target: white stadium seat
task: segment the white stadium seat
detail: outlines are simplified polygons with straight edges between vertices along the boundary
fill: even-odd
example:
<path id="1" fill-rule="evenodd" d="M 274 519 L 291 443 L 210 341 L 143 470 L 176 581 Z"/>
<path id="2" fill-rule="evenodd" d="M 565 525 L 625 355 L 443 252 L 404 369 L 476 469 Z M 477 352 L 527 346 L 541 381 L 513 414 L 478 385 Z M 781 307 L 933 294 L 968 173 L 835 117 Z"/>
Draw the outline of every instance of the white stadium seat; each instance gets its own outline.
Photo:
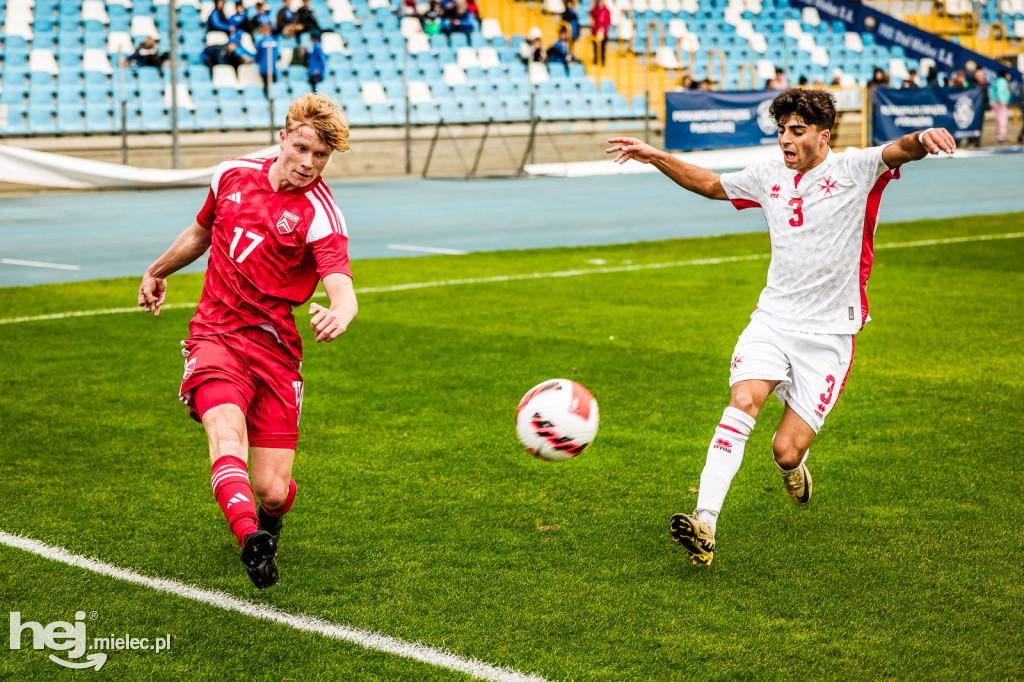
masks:
<path id="1" fill-rule="evenodd" d="M 133 38 L 153 36 L 158 34 L 153 18 L 150 16 L 138 15 L 134 15 L 131 20 L 129 32 Z"/>
<path id="2" fill-rule="evenodd" d="M 226 64 L 221 64 L 213 66 L 211 80 L 213 88 L 222 87 L 227 87 L 239 89 L 239 84 L 234 67 Z"/>
<path id="3" fill-rule="evenodd" d="M 528 73 L 529 81 L 534 85 L 546 82 L 550 80 L 550 74 L 546 65 L 538 62 L 529 62 Z M 560 64 L 558 68 L 561 68 Z"/>
<path id="4" fill-rule="evenodd" d="M 444 64 L 442 77 L 445 83 L 450 86 L 462 85 L 468 82 L 465 72 L 458 64 L 452 63 Z"/>
<path id="5" fill-rule="evenodd" d="M 469 47 L 458 47 L 456 54 L 456 62 L 462 69 L 475 68 L 479 68 L 479 62 L 475 48 Z"/>
<path id="6" fill-rule="evenodd" d="M 406 49 L 410 54 L 427 53 L 431 52 L 429 37 L 421 33 L 409 37 L 406 44 Z"/>
<path id="7" fill-rule="evenodd" d="M 40 72 L 45 72 L 56 75 L 60 72 L 54 55 L 52 51 L 44 49 L 32 49 L 29 55 L 28 65 L 29 71 Z"/>
<path id="8" fill-rule="evenodd" d="M 129 55 L 134 52 L 134 44 L 129 33 L 122 31 L 113 31 L 108 34 L 106 46 L 108 54 L 120 54 Z"/>
<path id="9" fill-rule="evenodd" d="M 325 54 L 342 53 L 347 49 L 344 41 L 339 34 L 332 32 L 325 32 L 321 34 L 321 47 Z"/>
<path id="10" fill-rule="evenodd" d="M 408 82 L 407 91 L 407 95 L 409 102 L 413 104 L 433 101 L 433 97 L 428 84 L 424 81 L 418 80 Z"/>
<path id="11" fill-rule="evenodd" d="M 187 84 L 183 83 L 178 83 L 176 88 L 177 100 L 177 106 L 194 112 L 195 106 L 190 94 Z M 171 107 L 171 89 L 170 84 L 165 86 L 163 97 L 164 106 Z"/>
<path id="12" fill-rule="evenodd" d="M 489 68 L 501 67 L 500 57 L 497 51 L 494 47 L 485 46 L 480 48 L 478 51 L 478 59 L 479 67 L 485 70 Z"/>
<path id="13" fill-rule="evenodd" d="M 500 23 L 496 18 L 484 18 L 481 23 L 481 36 L 485 39 L 489 41 L 497 37 L 503 37 L 503 35 Z"/>
<path id="14" fill-rule="evenodd" d="M 82 21 L 91 20 L 99 21 L 105 25 L 109 24 L 109 18 L 104 3 L 100 0 L 84 0 L 81 9 L 81 17 Z"/>
<path id="15" fill-rule="evenodd" d="M 370 105 L 380 103 L 388 103 L 389 101 L 383 86 L 380 82 L 372 81 L 367 81 L 362 84 L 361 92 L 361 96 L 365 104 Z"/>
<path id="16" fill-rule="evenodd" d="M 112 68 L 107 54 L 104 49 L 91 48 L 83 51 L 82 62 L 83 71 L 97 71 L 108 75 L 112 74 Z"/>
<path id="17" fill-rule="evenodd" d="M 255 86 L 263 88 L 262 78 L 260 74 L 259 67 L 255 64 L 243 64 L 238 67 L 237 72 L 237 76 L 240 89 L 250 86 Z"/>

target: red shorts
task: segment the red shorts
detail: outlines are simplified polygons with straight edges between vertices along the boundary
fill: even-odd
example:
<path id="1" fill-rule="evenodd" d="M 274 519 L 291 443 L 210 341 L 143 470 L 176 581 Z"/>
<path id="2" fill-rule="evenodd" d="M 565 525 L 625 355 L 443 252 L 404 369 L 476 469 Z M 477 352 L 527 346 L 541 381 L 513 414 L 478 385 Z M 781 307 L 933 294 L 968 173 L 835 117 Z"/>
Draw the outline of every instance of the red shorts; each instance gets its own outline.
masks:
<path id="1" fill-rule="evenodd" d="M 201 422 L 203 414 L 212 407 L 223 404 L 236 404 L 245 414 L 248 438 L 250 446 L 296 449 L 303 391 L 303 386 L 298 363 L 269 331 L 256 327 L 244 327 L 229 333 L 191 337 L 184 343 L 186 360 L 179 398 L 189 406 L 191 418 Z"/>

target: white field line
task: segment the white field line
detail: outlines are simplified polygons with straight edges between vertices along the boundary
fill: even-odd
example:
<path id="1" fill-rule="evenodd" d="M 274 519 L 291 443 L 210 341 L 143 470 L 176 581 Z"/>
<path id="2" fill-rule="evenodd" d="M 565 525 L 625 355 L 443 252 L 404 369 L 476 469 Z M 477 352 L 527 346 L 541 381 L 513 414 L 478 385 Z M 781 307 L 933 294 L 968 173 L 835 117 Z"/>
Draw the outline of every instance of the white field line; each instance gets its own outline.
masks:
<path id="1" fill-rule="evenodd" d="M 388 244 L 387 248 L 394 250 L 421 252 L 437 254 L 454 255 L 464 255 L 468 253 L 467 251 L 447 248 L 399 244 Z"/>
<path id="2" fill-rule="evenodd" d="M 0 264 L 53 269 L 69 270 L 76 271 L 81 270 L 81 266 L 63 264 L 4 258 L 0 258 Z"/>
<path id="3" fill-rule="evenodd" d="M 309 616 L 291 614 L 271 606 L 246 601 L 225 593 L 207 590 L 173 580 L 150 577 L 91 558 L 73 554 L 61 547 L 55 547 L 30 538 L 8 534 L 0 529 L 0 544 L 26 551 L 48 559 L 158 591 L 252 617 L 278 623 L 297 630 L 314 633 L 333 639 L 349 642 L 365 648 L 416 660 L 428 664 L 467 674 L 473 678 L 501 682 L 546 682 L 545 678 L 520 672 L 510 668 L 498 667 L 473 658 L 468 658 L 440 649 L 391 637 L 371 631 L 336 624 Z"/>
<path id="4" fill-rule="evenodd" d="M 428 288 L 568 277 L 681 267 L 710 265 L 767 259 L 771 256 L 767 253 L 742 256 L 700 259 L 657 263 L 599 267 L 561 271 L 529 273 L 476 278 L 456 279 L 362 288 L 356 289 L 356 294 L 385 293 Z M 920 247 L 984 241 L 1015 239 L 1024 237 L 1024 232 L 1007 233 L 924 240 L 898 243 L 876 244 L 876 250 Z M 68 312 L 11 318 L 0 318 L 0 325 L 111 314 L 136 313 L 142 310 L 137 307 L 117 308 Z M 161 309 L 196 308 L 197 302 L 164 304 Z M 325 293 L 319 292 L 314 296 L 323 297 Z"/>

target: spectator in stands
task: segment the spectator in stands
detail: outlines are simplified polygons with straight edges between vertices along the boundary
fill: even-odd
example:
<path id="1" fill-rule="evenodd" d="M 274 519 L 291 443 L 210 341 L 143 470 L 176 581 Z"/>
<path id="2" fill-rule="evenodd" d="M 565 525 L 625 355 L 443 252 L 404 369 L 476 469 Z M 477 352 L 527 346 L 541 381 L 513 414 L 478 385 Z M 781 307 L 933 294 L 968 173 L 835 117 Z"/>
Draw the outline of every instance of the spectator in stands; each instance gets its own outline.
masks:
<path id="1" fill-rule="evenodd" d="M 258 35 L 260 31 L 260 27 L 264 24 L 270 26 L 273 32 L 274 27 L 274 23 L 269 11 L 264 1 L 256 2 L 254 15 L 251 21 L 250 33 L 252 33 L 254 37 Z"/>
<path id="2" fill-rule="evenodd" d="M 873 75 L 868 84 L 869 86 L 880 87 L 889 87 L 889 77 L 883 69 L 879 67 L 875 67 L 873 71 Z"/>
<path id="3" fill-rule="evenodd" d="M 808 79 L 806 75 L 801 75 L 798 80 L 798 86 L 802 87 L 806 87 L 809 83 Z"/>
<path id="4" fill-rule="evenodd" d="M 916 69 L 910 69 L 908 73 L 908 78 L 904 80 L 901 87 L 904 88 L 918 88 L 922 86 L 921 80 Z"/>
<path id="5" fill-rule="evenodd" d="M 532 62 L 547 63 L 547 52 L 543 45 L 541 36 L 535 34 L 529 41 L 524 41 L 520 44 L 519 51 L 519 58 L 526 64 Z"/>
<path id="6" fill-rule="evenodd" d="M 830 84 L 832 86 L 841 86 L 842 82 L 843 71 L 837 67 L 832 69 L 831 76 L 832 78 Z"/>
<path id="7" fill-rule="evenodd" d="M 766 82 L 765 90 L 784 90 L 789 89 L 789 83 L 782 68 L 776 68 L 774 77 Z"/>
<path id="8" fill-rule="evenodd" d="M 260 36 L 256 43 L 256 56 L 259 69 L 264 85 L 264 89 L 268 88 L 270 83 L 276 80 L 277 72 L 277 64 L 279 57 L 279 49 L 277 40 L 269 26 L 263 24 L 260 31 Z"/>
<path id="9" fill-rule="evenodd" d="M 957 69 L 954 73 L 948 84 L 948 87 L 965 89 L 969 87 L 966 77 L 965 71 L 961 69 Z"/>
<path id="10" fill-rule="evenodd" d="M 236 5 L 236 12 L 228 18 L 228 22 L 232 27 L 245 32 L 250 32 L 252 28 L 252 23 L 248 16 L 245 6 L 240 1 Z"/>
<path id="11" fill-rule="evenodd" d="M 1017 144 L 1024 144 L 1024 82 L 1017 82 L 1018 94 L 1018 107 L 1021 114 L 1022 122 L 1022 127 L 1017 139 Z"/>
<path id="12" fill-rule="evenodd" d="M 399 9 L 399 18 L 410 17 L 415 17 L 420 18 L 416 0 L 403 0 Z"/>
<path id="13" fill-rule="evenodd" d="M 991 103 L 989 95 L 989 90 L 984 71 L 983 69 L 979 68 L 974 71 L 969 87 L 976 86 L 980 88 L 983 112 L 991 110 Z M 985 120 L 985 115 L 983 113 L 981 120 L 981 129 L 978 135 L 967 140 L 966 146 L 970 146 L 980 148 Z"/>
<path id="14" fill-rule="evenodd" d="M 1009 72 L 1005 70 L 1000 70 L 992 85 L 990 98 L 996 122 L 996 144 L 1001 145 L 1006 144 L 1009 110 L 1009 105 L 1011 98 L 1009 79 Z"/>
<path id="15" fill-rule="evenodd" d="M 595 65 L 599 64 L 605 66 L 606 46 L 611 25 L 611 16 L 610 11 L 603 0 L 595 0 L 595 3 L 590 12 L 591 26 L 591 34 L 595 41 L 593 61 Z"/>
<path id="16" fill-rule="evenodd" d="M 303 0 L 301 6 L 295 14 L 295 20 L 300 26 L 296 35 L 305 32 L 321 32 L 321 28 L 315 16 L 311 7 L 311 0 Z"/>
<path id="17" fill-rule="evenodd" d="M 425 34 L 430 35 L 434 35 L 440 32 L 442 20 L 442 8 L 439 0 L 432 0 L 429 8 L 420 18 L 422 27 Z"/>
<path id="18" fill-rule="evenodd" d="M 575 9 L 575 0 L 565 0 L 565 9 L 561 16 L 561 21 L 568 23 L 571 28 L 572 36 L 572 41 L 575 43 L 579 38 L 579 22 L 577 13 Z"/>
<path id="19" fill-rule="evenodd" d="M 479 7 L 476 0 L 466 0 L 466 8 L 470 15 L 473 16 L 478 25 L 481 21 Z"/>
<path id="20" fill-rule="evenodd" d="M 159 36 L 154 34 L 146 37 L 145 39 L 125 61 L 125 65 L 138 66 L 150 66 L 160 68 L 169 57 L 169 53 L 165 53 L 161 54 L 159 50 Z"/>
<path id="21" fill-rule="evenodd" d="M 228 64 L 236 69 L 241 65 L 251 63 L 256 56 L 240 45 L 240 38 L 243 32 L 236 29 L 229 42 L 222 46 L 223 48 L 220 58 L 219 63 L 224 64 Z"/>
<path id="22" fill-rule="evenodd" d="M 291 10 L 289 4 L 290 0 L 286 0 L 276 16 L 276 29 L 275 33 L 287 37 L 294 37 L 301 31 L 302 27 L 298 22 L 296 18 L 296 13 Z"/>
<path id="23" fill-rule="evenodd" d="M 547 49 L 547 63 L 562 63 L 568 72 L 568 65 L 576 59 L 570 48 L 567 28 L 561 25 L 557 41 Z"/>
<path id="24" fill-rule="evenodd" d="M 317 92 L 317 84 L 322 81 L 326 72 L 326 56 L 322 48 L 320 41 L 320 35 L 317 31 L 310 34 L 311 42 L 311 46 L 307 52 L 309 84 L 312 92 Z"/>
<path id="25" fill-rule="evenodd" d="M 460 32 L 468 35 L 472 33 L 473 27 L 471 16 L 467 9 L 466 3 L 460 0 L 455 5 L 455 11 L 451 14 L 446 26 L 442 30 L 449 35 L 453 33 Z"/>
<path id="26" fill-rule="evenodd" d="M 209 16 L 207 20 L 207 32 L 214 31 L 221 31 L 226 33 L 230 33 L 231 24 L 224 11 L 224 0 L 216 0 L 214 8 Z"/>

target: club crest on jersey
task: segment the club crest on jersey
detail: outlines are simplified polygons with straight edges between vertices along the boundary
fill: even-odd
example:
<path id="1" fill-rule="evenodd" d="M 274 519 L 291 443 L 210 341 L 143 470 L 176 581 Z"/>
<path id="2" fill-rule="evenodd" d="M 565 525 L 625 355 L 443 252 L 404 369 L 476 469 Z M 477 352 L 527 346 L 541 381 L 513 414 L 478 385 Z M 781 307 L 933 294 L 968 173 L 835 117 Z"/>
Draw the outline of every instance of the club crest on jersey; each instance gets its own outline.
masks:
<path id="1" fill-rule="evenodd" d="M 779 198 L 779 193 L 781 189 L 780 185 L 776 184 L 772 186 L 771 191 L 770 198 Z"/>
<path id="2" fill-rule="evenodd" d="M 284 211 L 277 221 L 276 226 L 280 233 L 284 235 L 288 234 L 294 230 L 297 225 L 299 220 L 298 216 L 288 211 Z"/>
<path id="3" fill-rule="evenodd" d="M 818 185 L 818 189 L 823 192 L 825 196 L 832 196 L 832 190 L 836 189 L 836 181 L 832 180 L 831 177 L 827 177 Z"/>

